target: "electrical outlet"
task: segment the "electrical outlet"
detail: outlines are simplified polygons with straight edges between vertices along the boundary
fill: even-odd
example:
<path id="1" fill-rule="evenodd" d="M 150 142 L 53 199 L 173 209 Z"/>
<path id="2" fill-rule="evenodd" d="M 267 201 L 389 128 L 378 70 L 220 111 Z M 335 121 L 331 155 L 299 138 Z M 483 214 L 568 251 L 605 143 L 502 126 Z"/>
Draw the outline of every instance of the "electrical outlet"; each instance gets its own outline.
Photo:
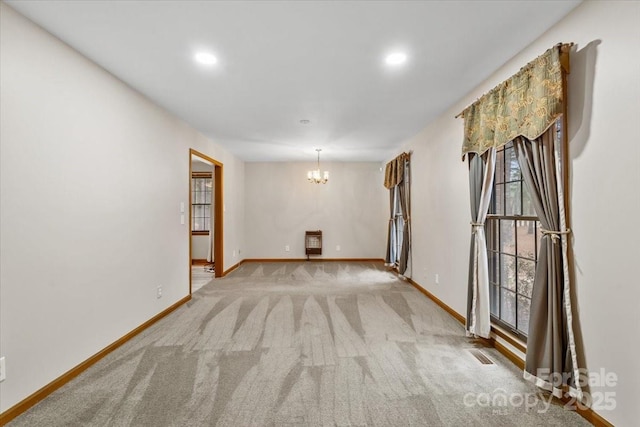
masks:
<path id="1" fill-rule="evenodd" d="M 157 299 L 160 299 L 162 296 L 162 288 L 163 287 L 159 286 L 157 288 Z"/>
<path id="2" fill-rule="evenodd" d="M 233 258 L 236 258 L 236 251 L 234 250 L 233 249 L 232 254 Z"/>
<path id="3" fill-rule="evenodd" d="M 290 247 L 289 245 L 285 245 L 285 251 L 288 252 L 290 251 Z"/>
<path id="4" fill-rule="evenodd" d="M 336 251 L 340 251 L 341 250 L 341 246 L 339 245 L 336 246 Z"/>
<path id="5" fill-rule="evenodd" d="M 0 382 L 4 381 L 6 378 L 6 370 L 5 357 L 1 357 L 0 360 Z"/>
<path id="6" fill-rule="evenodd" d="M 439 284 L 439 274 L 436 273 L 435 276 L 435 284 Z"/>

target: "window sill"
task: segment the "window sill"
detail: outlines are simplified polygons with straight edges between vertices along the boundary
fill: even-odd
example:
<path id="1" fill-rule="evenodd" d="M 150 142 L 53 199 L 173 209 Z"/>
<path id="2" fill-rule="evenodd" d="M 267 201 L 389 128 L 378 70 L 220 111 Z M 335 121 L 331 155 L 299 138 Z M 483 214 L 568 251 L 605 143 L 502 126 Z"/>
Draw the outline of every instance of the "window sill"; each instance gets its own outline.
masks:
<path id="1" fill-rule="evenodd" d="M 523 353 L 526 353 L 527 344 L 517 337 L 505 329 L 498 325 L 492 322 L 491 325 L 491 332 L 498 336 Z"/>

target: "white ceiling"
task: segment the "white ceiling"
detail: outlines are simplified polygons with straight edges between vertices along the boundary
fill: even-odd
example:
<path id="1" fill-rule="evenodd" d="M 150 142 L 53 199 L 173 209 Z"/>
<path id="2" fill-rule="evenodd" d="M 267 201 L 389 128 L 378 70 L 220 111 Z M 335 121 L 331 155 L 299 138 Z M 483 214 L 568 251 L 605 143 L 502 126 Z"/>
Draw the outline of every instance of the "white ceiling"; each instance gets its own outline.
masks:
<path id="1" fill-rule="evenodd" d="M 581 0 L 563 1 L 290 1 L 225 2 L 221 1 L 6 1 L 8 4 L 186 122 L 246 161 L 315 161 L 315 148 L 322 148 L 322 161 L 381 161 L 395 154 L 399 143 L 415 134 L 579 4 Z M 404 67 L 392 70 L 384 65 L 384 54 L 401 48 L 410 56 Z M 191 60 L 195 51 L 203 48 L 214 52 L 220 61 L 215 67 L 206 69 Z M 312 121 L 307 126 L 299 123 L 303 118 Z"/>

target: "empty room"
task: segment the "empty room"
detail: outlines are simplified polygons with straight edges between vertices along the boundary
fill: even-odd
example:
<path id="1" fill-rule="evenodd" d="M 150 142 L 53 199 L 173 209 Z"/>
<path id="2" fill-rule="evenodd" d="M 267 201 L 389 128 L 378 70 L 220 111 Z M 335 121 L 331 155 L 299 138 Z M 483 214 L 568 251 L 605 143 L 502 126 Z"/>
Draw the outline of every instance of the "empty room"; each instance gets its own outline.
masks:
<path id="1" fill-rule="evenodd" d="M 634 266 L 640 259 L 640 166 L 640 1 L 230 1 L 0 0 L 0 425 L 30 426 L 636 426 L 640 417 L 640 372 L 637 368 L 640 286 Z"/>

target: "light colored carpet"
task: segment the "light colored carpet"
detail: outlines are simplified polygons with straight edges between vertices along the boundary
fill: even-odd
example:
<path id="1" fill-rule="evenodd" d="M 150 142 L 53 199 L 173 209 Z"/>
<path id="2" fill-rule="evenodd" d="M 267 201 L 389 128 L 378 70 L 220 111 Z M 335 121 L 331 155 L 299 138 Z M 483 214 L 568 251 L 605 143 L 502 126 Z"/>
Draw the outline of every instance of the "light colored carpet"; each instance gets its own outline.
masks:
<path id="1" fill-rule="evenodd" d="M 191 270 L 192 292 L 196 292 L 198 290 L 203 286 L 209 283 L 214 278 L 215 274 L 214 270 L 211 267 L 211 265 L 192 265 Z"/>
<path id="2" fill-rule="evenodd" d="M 376 263 L 301 262 L 297 263 L 246 263 L 224 279 L 216 279 L 196 292 L 192 300 L 114 352 L 10 424 L 14 426 L 409 426 L 492 426 L 589 425 L 581 417 L 556 404 L 543 411 L 547 396 L 536 397 L 537 389 L 521 379 L 521 372 L 492 348 L 479 348 L 476 342 L 465 337 L 463 326 L 412 287 Z M 468 350 L 477 348 L 496 363 L 483 366 Z M 522 402 L 523 398 L 534 404 L 528 410 Z"/>

